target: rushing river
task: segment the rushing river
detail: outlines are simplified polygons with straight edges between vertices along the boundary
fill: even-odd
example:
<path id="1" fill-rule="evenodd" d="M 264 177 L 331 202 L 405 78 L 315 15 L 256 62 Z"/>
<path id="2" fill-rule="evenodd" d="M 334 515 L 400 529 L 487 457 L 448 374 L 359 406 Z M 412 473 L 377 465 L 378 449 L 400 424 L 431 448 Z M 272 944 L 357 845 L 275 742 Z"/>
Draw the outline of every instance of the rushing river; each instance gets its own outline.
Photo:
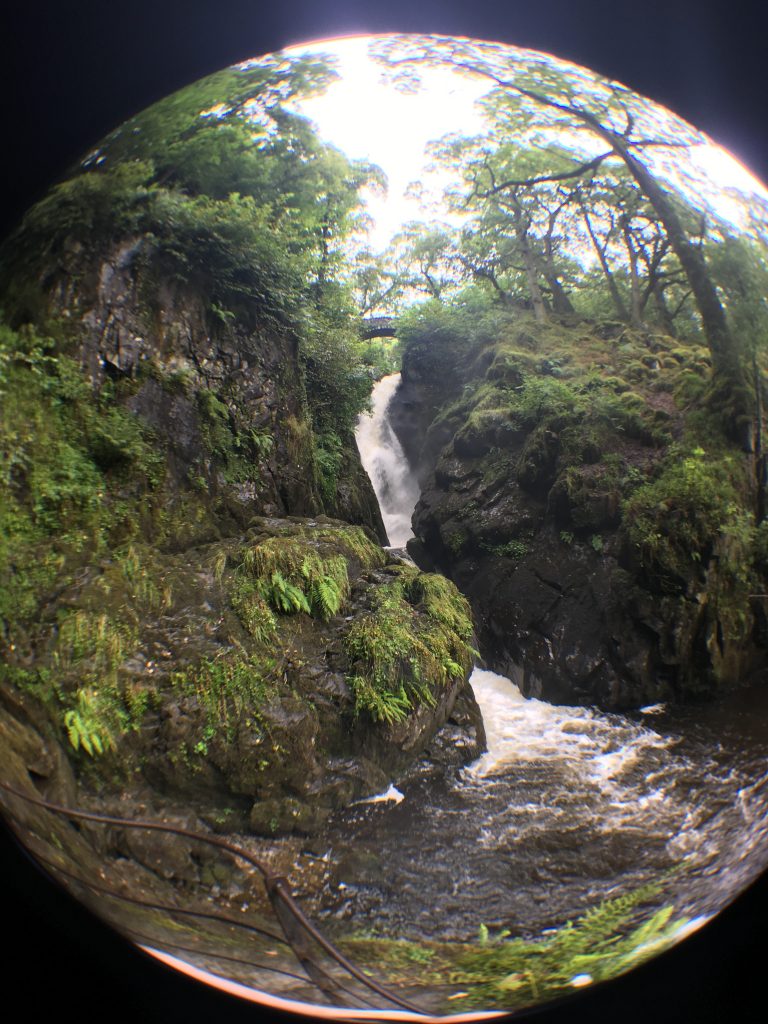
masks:
<path id="1" fill-rule="evenodd" d="M 744 690 L 712 704 L 697 707 L 657 706 L 622 715 L 525 699 L 508 679 L 476 668 L 471 679 L 488 734 L 488 752 L 470 766 L 444 775 L 417 774 L 386 799 L 358 804 L 333 818 L 323 838 L 338 867 L 316 910 L 330 927 L 337 922 L 400 937 L 468 938 L 476 936 L 479 923 L 530 936 L 577 916 L 604 898 L 619 896 L 653 880 L 664 883 L 659 904 L 674 903 L 678 915 L 694 918 L 714 915 L 768 866 L 768 691 Z M 396 374 L 381 382 L 374 397 L 374 417 L 364 423 L 357 436 L 362 458 L 380 495 L 393 546 L 405 543 L 417 491 L 386 421 L 386 408 L 399 381 Z"/>

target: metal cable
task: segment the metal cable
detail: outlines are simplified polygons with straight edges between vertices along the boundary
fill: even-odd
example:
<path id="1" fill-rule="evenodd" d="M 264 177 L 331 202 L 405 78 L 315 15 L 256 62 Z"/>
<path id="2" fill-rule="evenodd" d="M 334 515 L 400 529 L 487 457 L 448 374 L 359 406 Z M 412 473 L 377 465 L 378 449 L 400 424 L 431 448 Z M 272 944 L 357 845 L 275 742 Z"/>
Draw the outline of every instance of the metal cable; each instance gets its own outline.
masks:
<path id="1" fill-rule="evenodd" d="M 425 1013 L 418 1006 L 391 992 L 363 972 L 330 943 L 307 917 L 295 901 L 289 888 L 287 879 L 271 871 L 256 858 L 228 841 L 215 836 L 205 835 L 178 826 L 142 820 L 132 820 L 69 808 L 22 792 L 7 783 L 0 781 L 0 788 L 22 800 L 68 818 L 95 822 L 120 827 L 158 831 L 177 835 L 221 849 L 249 863 L 261 874 L 270 903 L 292 949 L 311 980 L 328 999 L 338 998 L 342 987 L 313 956 L 306 940 L 308 935 L 340 966 L 362 984 L 395 1005 L 417 1014 Z M 185 913 L 173 907 L 172 912 Z"/>

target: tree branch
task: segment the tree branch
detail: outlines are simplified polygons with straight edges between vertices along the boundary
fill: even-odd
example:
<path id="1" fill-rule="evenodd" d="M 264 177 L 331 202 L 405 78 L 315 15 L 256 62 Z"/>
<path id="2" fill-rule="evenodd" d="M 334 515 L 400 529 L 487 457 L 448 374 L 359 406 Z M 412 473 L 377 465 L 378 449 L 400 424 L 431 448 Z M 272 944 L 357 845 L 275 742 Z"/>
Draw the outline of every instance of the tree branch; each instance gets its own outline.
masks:
<path id="1" fill-rule="evenodd" d="M 540 183 L 560 181 L 581 177 L 598 168 L 604 160 L 611 156 L 615 155 L 612 149 L 570 171 L 538 176 L 526 179 L 510 179 L 501 183 L 491 185 L 490 189 L 475 192 L 478 198 L 486 198 L 511 188 L 522 187 L 530 187 Z M 493 182 L 494 178 L 491 168 L 487 166 Z"/>

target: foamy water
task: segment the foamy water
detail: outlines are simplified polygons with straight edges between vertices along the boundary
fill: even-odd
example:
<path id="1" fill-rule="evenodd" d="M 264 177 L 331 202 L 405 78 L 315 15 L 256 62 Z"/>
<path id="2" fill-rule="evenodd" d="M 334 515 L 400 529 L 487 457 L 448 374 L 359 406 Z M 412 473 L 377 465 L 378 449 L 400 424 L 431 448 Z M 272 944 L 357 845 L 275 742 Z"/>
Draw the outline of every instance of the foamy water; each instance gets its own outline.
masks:
<path id="1" fill-rule="evenodd" d="M 655 704 L 624 715 L 525 699 L 510 679 L 476 668 L 470 680 L 483 716 L 489 750 L 472 764 L 443 776 L 419 775 L 338 814 L 325 832 L 330 851 L 360 850 L 369 874 L 357 877 L 352 869 L 336 889 L 328 888 L 317 909 L 327 922 L 366 927 L 397 937 L 472 938 L 479 923 L 512 929 L 514 934 L 534 934 L 578 916 L 604 899 L 628 893 L 650 882 L 664 882 L 658 905 L 669 903 L 694 926 L 720 910 L 768 865 L 768 693 L 742 703 L 736 694 L 730 703 L 692 708 Z M 397 374 L 383 379 L 374 387 L 372 415 L 360 418 L 356 435 L 361 458 L 373 484 L 392 547 L 403 546 L 412 533 L 410 524 L 419 489 L 387 420 L 387 408 L 400 381 Z M 381 864 L 381 878 L 371 878 L 370 863 Z"/>
<path id="2" fill-rule="evenodd" d="M 620 715 L 614 715 L 587 708 L 554 705 L 532 698 L 526 699 L 508 678 L 476 668 L 469 678 L 485 722 L 488 751 L 467 769 L 469 775 L 480 778 L 506 771 L 517 763 L 546 759 L 552 759 L 571 764 L 574 771 L 583 782 L 590 782 L 606 792 L 615 792 L 617 782 L 652 750 L 664 750 L 674 745 L 675 741 Z"/>
<path id="3" fill-rule="evenodd" d="M 396 803 L 392 791 L 340 814 L 328 832 L 329 848 L 365 850 L 384 866 L 381 885 L 345 877 L 343 890 L 326 892 L 320 912 L 328 920 L 351 920 L 393 936 L 422 936 L 466 939 L 476 933 L 478 921 L 531 934 L 571 919 L 600 902 L 652 882 L 665 881 L 659 904 L 674 903 L 679 916 L 700 920 L 717 912 L 767 865 L 768 857 L 768 779 L 765 742 L 760 736 L 747 743 L 736 719 L 721 710 L 707 722 L 705 710 L 672 708 L 621 715 L 590 708 L 559 706 L 524 697 L 509 679 L 477 668 L 470 678 L 486 727 L 488 751 L 473 763 L 442 778 L 429 775 L 398 783 Z"/>

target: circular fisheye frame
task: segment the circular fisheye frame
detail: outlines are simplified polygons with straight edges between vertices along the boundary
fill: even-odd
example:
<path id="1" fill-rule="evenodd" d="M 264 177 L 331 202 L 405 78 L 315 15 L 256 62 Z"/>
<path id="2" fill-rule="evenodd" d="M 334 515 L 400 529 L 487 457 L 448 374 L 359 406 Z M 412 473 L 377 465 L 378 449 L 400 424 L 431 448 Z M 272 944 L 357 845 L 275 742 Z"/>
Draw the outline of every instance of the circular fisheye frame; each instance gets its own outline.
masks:
<path id="1" fill-rule="evenodd" d="M 482 1020 L 556 1000 L 643 964 L 714 917 L 763 872 L 768 861 L 768 555 L 766 427 L 768 192 L 705 134 L 620 84 L 543 53 L 455 37 L 393 35 L 318 41 L 232 66 L 173 94 L 115 129 L 30 211 L 0 251 L 2 450 L 0 801 L 3 817 L 39 865 L 76 898 L 139 948 L 181 972 L 260 1004 L 325 1019 Z"/>

